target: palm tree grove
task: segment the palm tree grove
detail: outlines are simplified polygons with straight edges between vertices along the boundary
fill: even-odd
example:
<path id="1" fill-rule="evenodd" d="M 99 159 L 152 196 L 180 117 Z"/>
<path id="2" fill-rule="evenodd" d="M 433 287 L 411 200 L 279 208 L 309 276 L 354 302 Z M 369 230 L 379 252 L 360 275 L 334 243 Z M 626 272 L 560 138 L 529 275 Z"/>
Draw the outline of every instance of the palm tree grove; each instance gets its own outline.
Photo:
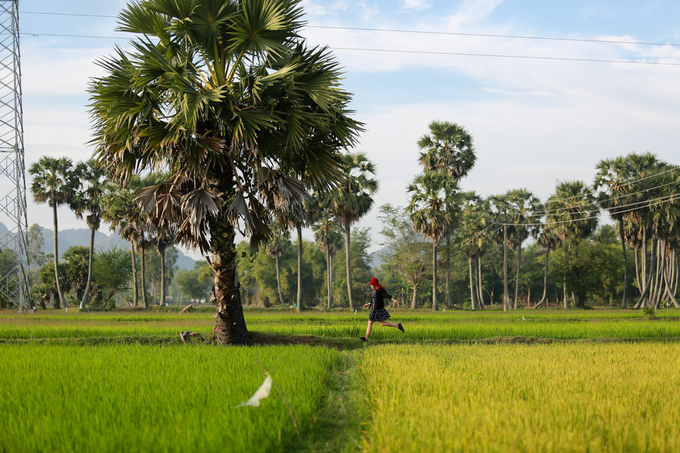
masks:
<path id="1" fill-rule="evenodd" d="M 631 17 L 631 5 L 594 6 L 592 1 L 529 10 L 512 2 L 457 1 L 447 5 L 417 0 L 348 3 L 321 0 L 115 0 L 116 16 L 93 4 L 75 12 L 38 0 L 26 8 L 27 30 L 57 16 L 66 21 L 115 21 L 114 37 L 50 34 L 39 28 L 23 37 L 28 62 L 25 73 L 28 227 L 20 253 L 0 240 L 0 267 L 5 275 L 25 271 L 28 285 L 20 300 L 9 296 L 19 284 L 0 275 L 0 413 L 5 414 L 0 451 L 233 451 L 238 452 L 679 451 L 677 370 L 680 353 L 680 166 L 677 160 L 677 76 L 677 24 L 659 25 L 680 8 L 664 0 Z M 35 42 L 102 38 L 86 65 L 74 65 L 68 78 L 86 81 L 79 91 L 87 112 L 85 154 L 48 148 L 33 116 Z M 81 51 L 65 48 L 53 54 L 67 59 Z M 555 29 L 547 17 L 563 17 L 565 29 Z M 66 113 L 55 124 L 83 119 Z M 21 15 L 14 0 L 7 14 Z M 582 15 L 597 28 L 583 28 Z"/>

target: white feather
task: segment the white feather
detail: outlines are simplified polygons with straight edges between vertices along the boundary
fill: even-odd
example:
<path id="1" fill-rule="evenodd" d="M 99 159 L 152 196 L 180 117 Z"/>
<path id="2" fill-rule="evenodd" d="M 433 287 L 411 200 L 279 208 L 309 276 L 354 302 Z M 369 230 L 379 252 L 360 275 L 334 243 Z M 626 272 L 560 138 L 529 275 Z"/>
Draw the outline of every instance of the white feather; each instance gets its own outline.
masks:
<path id="1" fill-rule="evenodd" d="M 255 393 L 247 402 L 243 402 L 235 407 L 251 406 L 255 407 L 259 407 L 261 399 L 268 397 L 270 393 L 273 381 L 271 376 L 267 375 L 262 385 L 258 389 Z"/>

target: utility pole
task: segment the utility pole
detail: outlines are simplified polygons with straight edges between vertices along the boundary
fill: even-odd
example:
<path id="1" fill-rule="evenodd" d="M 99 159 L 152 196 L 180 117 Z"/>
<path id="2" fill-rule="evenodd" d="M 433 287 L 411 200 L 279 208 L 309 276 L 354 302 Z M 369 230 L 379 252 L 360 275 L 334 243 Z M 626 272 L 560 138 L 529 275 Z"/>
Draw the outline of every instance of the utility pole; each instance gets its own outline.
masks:
<path id="1" fill-rule="evenodd" d="M 33 309 L 30 293 L 27 232 L 26 197 L 21 79 L 18 18 L 18 0 L 0 0 L 0 222 L 4 223 L 8 230 L 0 236 L 0 248 L 3 253 L 12 254 L 12 267 L 3 270 L 0 276 L 0 295 L 21 310 L 26 305 Z"/>

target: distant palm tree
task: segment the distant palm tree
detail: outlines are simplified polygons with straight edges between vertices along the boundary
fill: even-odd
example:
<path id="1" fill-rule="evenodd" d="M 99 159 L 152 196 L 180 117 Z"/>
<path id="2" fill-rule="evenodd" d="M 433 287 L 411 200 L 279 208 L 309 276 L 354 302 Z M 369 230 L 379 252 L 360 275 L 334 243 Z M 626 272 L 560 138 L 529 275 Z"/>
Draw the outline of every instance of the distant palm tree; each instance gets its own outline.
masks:
<path id="1" fill-rule="evenodd" d="M 165 263 L 165 255 L 167 248 L 175 244 L 177 233 L 180 227 L 176 218 L 166 216 L 163 222 L 156 222 L 144 213 L 153 211 L 157 202 L 155 195 L 160 189 L 163 183 L 169 176 L 165 173 L 154 172 L 147 175 L 141 179 L 135 200 L 139 203 L 142 210 L 141 214 L 145 221 L 143 229 L 149 242 L 154 244 L 160 259 L 160 275 L 161 281 L 160 290 L 159 305 L 163 306 L 165 304 L 166 294 L 167 271 Z"/>
<path id="2" fill-rule="evenodd" d="M 624 260 L 624 288 L 623 293 L 622 308 L 626 308 L 627 304 L 628 282 L 628 272 L 626 246 L 626 240 L 624 226 L 624 220 L 626 216 L 627 207 L 633 199 L 631 191 L 633 188 L 632 182 L 633 178 L 633 169 L 630 160 L 622 157 L 602 160 L 596 165 L 597 171 L 593 188 L 600 191 L 598 194 L 598 202 L 601 208 L 607 210 L 612 218 L 616 220 L 618 224 Z"/>
<path id="3" fill-rule="evenodd" d="M 327 261 L 327 289 L 328 293 L 327 300 L 327 308 L 331 310 L 332 304 L 332 287 L 333 265 L 333 257 L 340 246 L 342 242 L 342 234 L 337 222 L 332 216 L 327 214 L 321 218 L 318 222 L 313 225 L 313 229 L 315 234 L 315 239 L 320 250 L 326 255 Z"/>
<path id="4" fill-rule="evenodd" d="M 548 212 L 546 223 L 555 234 L 569 249 L 597 229 L 599 209 L 595 202 L 595 198 L 592 189 L 581 181 L 572 181 L 559 184 L 554 195 L 549 198 L 546 207 Z M 576 304 L 580 307 L 585 306 L 585 298 L 584 285 L 580 283 L 581 276 L 578 264 L 578 257 L 576 257 L 573 270 L 577 297 Z M 577 252 L 579 248 L 573 247 Z"/>
<path id="5" fill-rule="evenodd" d="M 426 171 L 446 171 L 454 180 L 458 181 L 469 173 L 476 161 L 476 155 L 474 149 L 472 136 L 464 127 L 455 123 L 434 121 L 429 124 L 430 134 L 422 137 L 418 142 L 419 149 L 424 150 L 420 155 L 419 161 Z M 450 231 L 446 231 L 446 306 L 450 305 L 451 301 L 450 294 L 451 253 L 450 240 Z"/>
<path id="6" fill-rule="evenodd" d="M 74 205 L 74 210 L 76 217 L 82 218 L 87 211 L 86 223 L 90 229 L 89 257 L 88 264 L 88 274 L 86 286 L 80 304 L 80 308 L 89 303 L 90 289 L 91 289 L 95 235 L 101 224 L 102 214 L 102 204 L 107 182 L 105 168 L 93 159 L 83 163 L 79 163 L 76 167 L 76 172 L 82 183 L 82 188 L 76 195 L 76 201 Z"/>
<path id="7" fill-rule="evenodd" d="M 463 203 L 460 223 L 456 231 L 456 240 L 460 243 L 463 253 L 468 257 L 469 279 L 472 309 L 483 308 L 482 275 L 481 263 L 483 254 L 493 239 L 490 236 L 489 228 L 491 220 L 488 203 L 474 192 L 462 193 Z"/>
<path id="8" fill-rule="evenodd" d="M 339 184 L 335 189 L 324 196 L 324 205 L 328 207 L 335 217 L 339 219 L 344 227 L 346 260 L 346 275 L 350 310 L 354 311 L 355 307 L 352 295 L 350 260 L 350 226 L 370 211 L 374 201 L 371 195 L 378 190 L 378 181 L 370 177 L 375 174 L 375 166 L 367 157 L 365 153 L 353 153 L 341 155 L 342 173 Z"/>
<path id="9" fill-rule="evenodd" d="M 409 185 L 407 190 L 411 195 L 407 211 L 415 229 L 433 242 L 432 265 L 433 269 L 432 298 L 432 310 L 436 312 L 438 308 L 437 295 L 437 248 L 447 231 L 454 227 L 458 217 L 458 208 L 457 197 L 458 187 L 457 182 L 444 172 L 426 172 L 415 177 L 414 181 Z"/>
<path id="10" fill-rule="evenodd" d="M 550 251 L 555 249 L 558 244 L 558 238 L 551 229 L 544 224 L 539 227 L 538 241 L 545 249 L 544 275 L 543 290 L 543 294 L 541 300 L 532 308 L 537 308 L 546 302 L 547 294 L 547 288 L 549 260 Z"/>
<path id="11" fill-rule="evenodd" d="M 519 281 L 521 266 L 522 248 L 522 244 L 530 235 L 535 237 L 538 231 L 537 226 L 543 213 L 544 208 L 539 199 L 526 189 L 517 189 L 509 191 L 505 194 L 504 198 L 509 205 L 507 221 L 510 223 L 508 231 L 511 240 L 509 244 L 513 250 L 518 249 L 515 288 L 514 309 L 518 309 L 518 301 Z"/>
<path id="12" fill-rule="evenodd" d="M 81 184 L 77 177 L 71 159 L 67 158 L 55 158 L 47 156 L 43 156 L 29 168 L 29 172 L 33 177 L 31 192 L 36 203 L 47 203 L 52 208 L 54 232 L 54 268 L 56 287 L 60 305 L 68 306 L 63 296 L 59 278 L 58 261 L 59 256 L 58 247 L 58 230 L 57 207 L 66 204 L 73 204 L 74 196 Z"/>
<path id="13" fill-rule="evenodd" d="M 287 229 L 278 222 L 269 227 L 272 232 L 272 235 L 266 244 L 264 244 L 264 250 L 267 255 L 275 259 L 277 286 L 280 301 L 283 307 L 285 307 L 285 303 L 282 296 L 280 274 L 279 257 L 284 253 L 288 246 L 289 242 L 289 233 Z"/>
<path id="14" fill-rule="evenodd" d="M 134 175 L 124 187 L 116 184 L 109 184 L 103 200 L 102 216 L 104 220 L 110 223 L 110 229 L 119 233 L 123 239 L 128 240 L 131 245 L 131 254 L 133 278 L 133 292 L 134 306 L 138 305 L 139 298 L 138 289 L 141 283 L 142 302 L 145 308 L 148 308 L 148 301 L 146 296 L 145 271 L 145 252 L 147 241 L 145 236 L 146 224 L 145 216 L 136 200 L 137 192 L 142 186 L 141 177 Z M 140 254 L 141 268 L 141 278 L 137 275 L 136 252 Z"/>

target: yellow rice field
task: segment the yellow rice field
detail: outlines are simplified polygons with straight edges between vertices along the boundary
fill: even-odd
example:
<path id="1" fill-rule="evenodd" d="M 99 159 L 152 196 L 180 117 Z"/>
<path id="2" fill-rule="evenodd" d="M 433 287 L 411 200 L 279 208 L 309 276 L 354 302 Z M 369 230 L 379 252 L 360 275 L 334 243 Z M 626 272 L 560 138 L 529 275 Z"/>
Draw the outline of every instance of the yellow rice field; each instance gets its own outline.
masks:
<path id="1" fill-rule="evenodd" d="M 368 347 L 361 365 L 365 388 L 373 416 L 367 428 L 364 446 L 366 452 L 440 452 L 463 451 L 488 452 L 664 452 L 680 451 L 680 345 L 659 343 L 632 344 L 622 343 L 570 344 L 541 345 L 461 345 L 449 346 L 389 345 Z"/>

